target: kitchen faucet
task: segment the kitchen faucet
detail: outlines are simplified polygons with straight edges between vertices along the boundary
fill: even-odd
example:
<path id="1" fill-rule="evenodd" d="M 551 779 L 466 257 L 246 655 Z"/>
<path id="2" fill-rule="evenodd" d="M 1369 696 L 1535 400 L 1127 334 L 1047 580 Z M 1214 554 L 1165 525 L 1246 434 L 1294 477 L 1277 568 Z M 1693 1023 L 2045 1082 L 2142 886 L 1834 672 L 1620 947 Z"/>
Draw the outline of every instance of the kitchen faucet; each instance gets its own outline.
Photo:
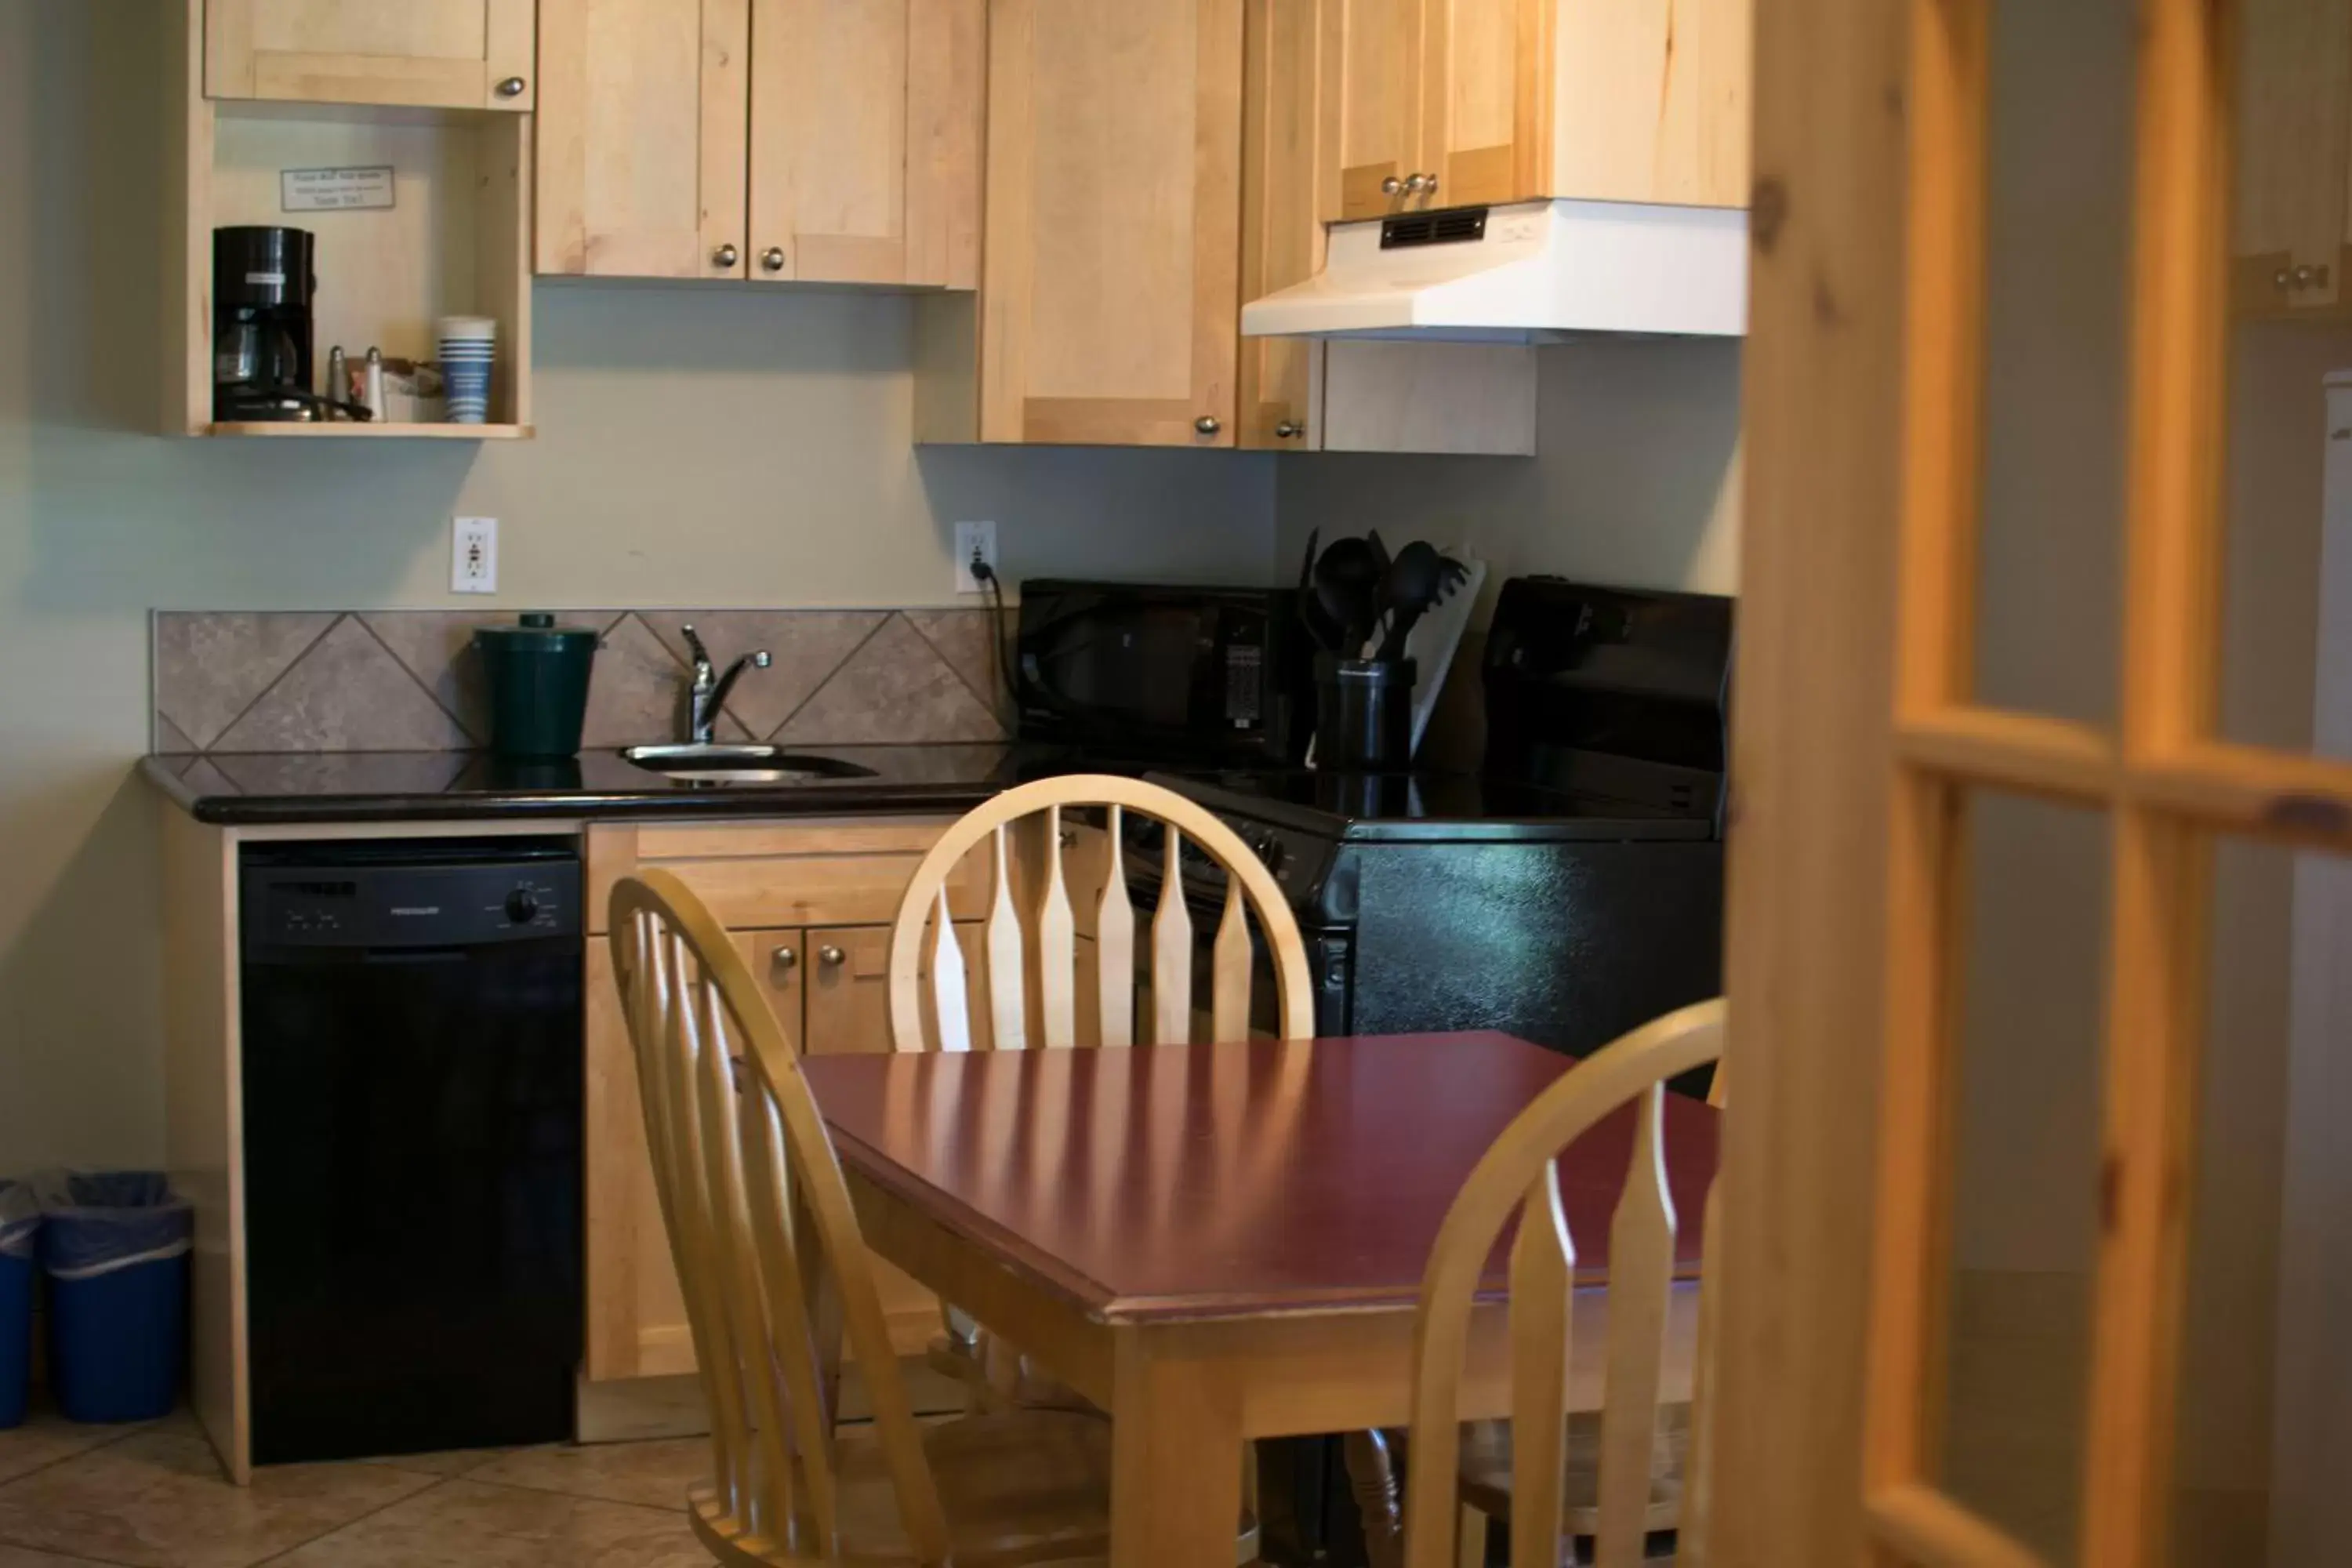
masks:
<path id="1" fill-rule="evenodd" d="M 731 689 L 748 668 L 768 668 L 772 660 L 769 650 L 759 649 L 738 658 L 722 675 L 714 675 L 714 667 L 706 647 L 691 624 L 680 627 L 692 657 L 693 680 L 690 689 L 687 743 L 697 745 L 713 744 L 717 718 Z"/>

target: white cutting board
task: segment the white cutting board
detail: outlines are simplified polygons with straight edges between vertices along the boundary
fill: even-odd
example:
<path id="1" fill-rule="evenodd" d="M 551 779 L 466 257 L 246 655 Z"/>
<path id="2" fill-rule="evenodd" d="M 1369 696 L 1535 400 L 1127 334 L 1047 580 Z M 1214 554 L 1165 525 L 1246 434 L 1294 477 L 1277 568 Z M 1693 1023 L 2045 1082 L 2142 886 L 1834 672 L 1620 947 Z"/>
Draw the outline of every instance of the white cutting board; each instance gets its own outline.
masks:
<path id="1" fill-rule="evenodd" d="M 1465 565 L 1469 574 L 1453 595 L 1426 612 L 1407 637 L 1406 655 L 1417 663 L 1412 731 L 1412 753 L 1417 757 L 1425 731 L 1488 574 L 1487 564 L 1457 549 L 1443 552 Z"/>

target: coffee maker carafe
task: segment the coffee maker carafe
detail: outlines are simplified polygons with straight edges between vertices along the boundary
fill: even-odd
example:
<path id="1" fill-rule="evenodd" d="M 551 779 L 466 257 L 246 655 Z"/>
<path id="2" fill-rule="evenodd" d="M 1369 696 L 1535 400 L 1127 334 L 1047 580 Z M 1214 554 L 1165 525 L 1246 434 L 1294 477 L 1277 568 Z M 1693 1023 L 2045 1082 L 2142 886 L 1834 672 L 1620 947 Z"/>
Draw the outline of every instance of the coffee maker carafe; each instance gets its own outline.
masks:
<path id="1" fill-rule="evenodd" d="M 312 302 L 316 286 L 313 235 L 292 227 L 240 226 L 215 228 L 214 247 L 215 417 L 215 421 L 309 421 L 327 418 L 327 402 L 314 393 Z"/>

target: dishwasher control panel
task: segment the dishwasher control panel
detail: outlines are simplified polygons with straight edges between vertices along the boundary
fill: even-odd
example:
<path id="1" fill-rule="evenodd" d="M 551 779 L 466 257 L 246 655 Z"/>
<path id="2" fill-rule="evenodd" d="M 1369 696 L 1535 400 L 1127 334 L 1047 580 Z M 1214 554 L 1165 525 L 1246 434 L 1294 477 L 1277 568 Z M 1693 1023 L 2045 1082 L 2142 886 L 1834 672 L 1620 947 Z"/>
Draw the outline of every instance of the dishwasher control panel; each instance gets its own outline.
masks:
<path id="1" fill-rule="evenodd" d="M 242 937 L 248 945 L 380 948 L 455 947 L 578 935 L 584 930 L 582 915 L 583 875 L 577 857 L 522 854 L 481 856 L 471 857 L 425 851 L 407 859 L 356 864 L 341 858 L 247 859 L 240 877 Z"/>

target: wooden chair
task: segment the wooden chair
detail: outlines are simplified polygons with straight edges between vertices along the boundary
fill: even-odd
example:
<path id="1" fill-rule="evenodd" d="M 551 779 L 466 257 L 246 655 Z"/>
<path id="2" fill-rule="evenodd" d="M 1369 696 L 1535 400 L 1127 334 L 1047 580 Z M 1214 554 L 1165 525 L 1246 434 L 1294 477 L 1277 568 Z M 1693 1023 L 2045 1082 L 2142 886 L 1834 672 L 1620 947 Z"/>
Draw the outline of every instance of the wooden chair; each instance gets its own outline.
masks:
<path id="1" fill-rule="evenodd" d="M 1101 1422 L 1071 1414 L 1011 1411 L 919 1426 L 899 1373 L 866 1247 L 829 1138 L 784 1033 L 719 923 L 676 876 L 656 869 L 619 882 L 610 899 L 610 938 L 638 1072 L 654 1173 L 712 1419 L 714 1482 L 688 1492 L 694 1531 L 717 1559 L 735 1564 L 864 1563 L 936 1567 L 981 1563 L 1101 1563 L 1108 1542 L 1108 1446 Z M 843 1333 L 873 1408 L 871 1427 L 835 1427 Z"/>
<path id="2" fill-rule="evenodd" d="M 1103 1046 L 1127 1046 L 1135 1041 L 1135 915 L 1127 883 L 1122 827 L 1129 812 L 1157 820 L 1164 827 L 1162 883 L 1149 937 L 1152 1039 L 1169 1042 L 1192 1039 L 1194 929 L 1178 870 L 1188 840 L 1226 873 L 1227 891 L 1214 934 L 1208 1040 L 1239 1040 L 1249 1036 L 1253 949 L 1247 922 L 1252 916 L 1273 962 L 1280 1037 L 1312 1037 L 1312 1006 L 1306 950 L 1286 898 L 1255 854 L 1213 815 L 1175 793 L 1135 779 L 1078 774 L 1016 786 L 974 809 L 948 830 L 919 866 L 899 905 L 889 959 L 891 1024 L 897 1049 L 970 1050 L 975 1043 L 967 992 L 967 965 L 948 912 L 947 880 L 966 855 L 986 843 L 995 873 L 982 938 L 992 1048 L 1021 1048 L 1034 1042 L 1028 982 L 1035 976 L 1034 1043 L 1053 1048 L 1079 1044 L 1078 943 L 1065 862 L 1064 814 L 1094 807 L 1106 813 L 1106 877 L 1096 908 L 1096 994 L 1090 1001 L 1092 1036 Z M 1016 907 L 1014 826 L 1029 818 L 1042 819 L 1042 866 L 1026 922 Z M 920 973 L 928 956 L 935 1027 L 927 1029 Z"/>
<path id="3" fill-rule="evenodd" d="M 1195 803 L 1159 786 L 1113 775 L 1074 775 L 1033 783 L 1003 793 L 953 824 L 917 868 L 901 900 L 890 949 L 889 975 L 892 1035 L 898 1050 L 971 1050 L 982 1037 L 995 1049 L 1132 1045 L 1137 1037 L 1136 921 L 1126 873 L 1125 817 L 1135 813 L 1161 824 L 1161 887 L 1148 937 L 1150 1038 L 1159 1042 L 1239 1040 L 1250 1036 L 1253 963 L 1252 920 L 1272 961 L 1279 1035 L 1286 1039 L 1313 1037 L 1311 992 L 1305 946 L 1286 896 L 1256 855 L 1227 826 Z M 931 1347 L 930 1365 L 965 1384 L 979 1408 L 1095 1409 L 949 1305 L 946 1334 Z M 993 866 L 993 889 L 980 940 L 989 1007 L 985 1036 L 971 1018 L 966 962 L 948 909 L 948 881 L 967 855 L 984 847 Z M 1107 862 L 1095 909 L 1094 994 L 1080 997 L 1082 966 L 1066 858 L 1066 813 L 1103 812 Z M 1225 872 L 1226 890 L 1213 940 L 1210 1007 L 1204 1016 L 1193 1008 L 1195 931 L 1180 870 L 1188 843 Z M 1247 1465 L 1237 1562 L 1255 1559 L 1256 1546 L 1255 1465 Z M 1029 888 L 1019 889 L 1024 855 L 1037 866 Z M 1031 822 L 1041 831 L 1024 840 L 1017 836 Z"/>
<path id="4" fill-rule="evenodd" d="M 1446 1568 L 1484 1563 L 1487 1511 L 1497 1485 L 1508 1508 L 1511 1568 L 1559 1568 L 1580 1535 L 1593 1538 L 1597 1568 L 1637 1568 L 1651 1531 L 1678 1530 L 1678 1563 L 1705 1563 L 1709 1441 L 1706 1384 L 1715 1328 L 1713 1282 L 1702 1268 L 1692 1397 L 1666 1447 L 1679 1449 L 1680 1473 L 1662 1487 L 1655 1460 L 1668 1419 L 1660 1399 L 1677 1223 L 1665 1182 L 1662 1126 L 1665 1079 L 1721 1057 L 1726 1007 L 1720 999 L 1679 1010 L 1628 1034 L 1566 1073 L 1511 1124 L 1475 1168 L 1443 1223 L 1420 1292 L 1412 1432 L 1423 1446 L 1461 1439 L 1464 1465 L 1412 1465 L 1406 1479 L 1406 1568 Z M 1610 1229 L 1604 1381 L 1597 1423 L 1568 1415 L 1574 1242 L 1567 1228 L 1553 1162 L 1563 1148 L 1630 1100 L 1638 1101 L 1634 1151 Z M 1459 1421 L 1463 1356 L 1473 1301 L 1498 1237 L 1515 1214 L 1520 1224 L 1509 1256 L 1510 1426 L 1497 1446 L 1498 1425 Z M 1713 1251 L 1721 1205 L 1718 1182 L 1706 1203 L 1706 1247 Z"/>

